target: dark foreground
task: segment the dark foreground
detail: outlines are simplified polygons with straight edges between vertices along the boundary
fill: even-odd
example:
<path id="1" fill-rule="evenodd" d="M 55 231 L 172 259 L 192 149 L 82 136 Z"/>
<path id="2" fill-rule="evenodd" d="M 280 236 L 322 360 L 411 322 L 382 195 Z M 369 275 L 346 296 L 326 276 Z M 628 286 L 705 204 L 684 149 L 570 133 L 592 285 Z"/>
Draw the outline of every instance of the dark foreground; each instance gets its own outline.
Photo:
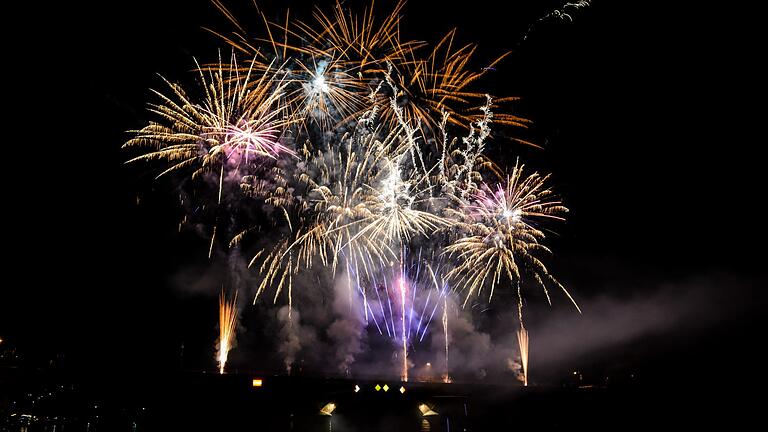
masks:
<path id="1" fill-rule="evenodd" d="M 444 431 L 541 430 L 651 430 L 663 423 L 666 429 L 671 426 L 685 428 L 715 417 L 702 408 L 686 411 L 687 403 L 696 400 L 670 390 L 632 385 L 593 387 L 564 384 L 556 386 L 483 385 L 456 383 L 404 383 L 394 380 L 364 381 L 329 379 L 200 373 L 176 373 L 159 376 L 131 376 L 120 373 L 86 376 L 47 371 L 0 368 L 0 431 L 85 431 L 89 432 L 195 430 L 218 431 L 364 431 L 390 432 Z M 254 379 L 262 379 L 261 386 L 254 386 Z"/>

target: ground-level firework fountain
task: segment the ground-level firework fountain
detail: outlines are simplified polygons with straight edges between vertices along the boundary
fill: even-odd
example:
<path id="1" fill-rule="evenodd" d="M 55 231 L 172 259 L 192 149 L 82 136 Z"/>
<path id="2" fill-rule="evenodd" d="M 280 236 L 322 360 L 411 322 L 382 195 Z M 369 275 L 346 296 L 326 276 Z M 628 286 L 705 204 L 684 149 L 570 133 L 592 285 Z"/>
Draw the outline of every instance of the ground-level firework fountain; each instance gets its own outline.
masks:
<path id="1" fill-rule="evenodd" d="M 529 339 L 527 330 L 521 325 L 521 326 L 517 333 L 518 341 L 520 352 L 522 368 L 522 379 L 524 386 L 528 386 L 528 359 Z"/>
<path id="2" fill-rule="evenodd" d="M 403 381 L 408 381 L 408 349 L 406 331 L 406 308 L 405 304 L 406 300 L 406 291 L 405 282 L 402 276 L 399 281 L 400 289 L 401 313 L 401 324 L 402 322 L 401 331 L 402 347 L 403 365 L 401 377 Z"/>
<path id="3" fill-rule="evenodd" d="M 396 349 L 398 375 L 402 381 L 410 381 L 410 350 L 417 344 L 423 342 L 434 320 L 437 310 L 450 293 L 449 285 L 439 277 L 439 267 L 436 271 L 419 253 L 414 256 L 400 259 L 407 264 L 392 264 L 366 275 L 352 266 L 347 267 L 346 285 L 354 285 L 352 290 L 359 296 L 357 304 L 364 310 L 358 312 L 367 327 L 391 340 Z"/>
<path id="4" fill-rule="evenodd" d="M 229 300 L 227 300 L 224 290 L 222 290 L 219 299 L 219 337 L 217 358 L 219 373 L 223 375 L 228 357 L 228 353 L 232 349 L 235 339 L 237 320 L 237 293 Z"/>
<path id="5" fill-rule="evenodd" d="M 450 383 L 449 356 L 449 340 L 448 329 L 447 298 L 444 301 L 444 306 L 442 319 L 442 323 L 444 335 L 445 362 L 445 366 L 443 378 L 443 383 Z"/>

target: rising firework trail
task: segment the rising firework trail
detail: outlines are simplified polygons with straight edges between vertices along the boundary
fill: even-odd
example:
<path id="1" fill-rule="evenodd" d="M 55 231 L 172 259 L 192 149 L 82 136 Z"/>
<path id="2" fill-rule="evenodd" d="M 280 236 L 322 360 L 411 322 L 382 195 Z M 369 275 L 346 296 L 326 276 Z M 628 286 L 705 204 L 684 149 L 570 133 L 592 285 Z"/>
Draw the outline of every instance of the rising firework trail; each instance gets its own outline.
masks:
<path id="1" fill-rule="evenodd" d="M 521 358 L 522 368 L 522 379 L 524 386 L 528 386 L 528 364 L 529 344 L 529 340 L 528 331 L 521 325 L 517 333 L 520 354 Z"/>
<path id="2" fill-rule="evenodd" d="M 401 323 L 402 355 L 403 361 L 402 372 L 401 376 L 403 381 L 408 381 L 408 342 L 406 332 L 406 287 L 404 277 L 401 276 L 399 280 L 400 301 L 401 305 Z"/>
<path id="3" fill-rule="evenodd" d="M 219 336 L 217 360 L 220 374 L 224 373 L 225 367 L 228 357 L 228 353 L 233 347 L 235 339 L 237 320 L 237 293 L 228 301 L 222 288 L 219 299 Z"/>
<path id="4" fill-rule="evenodd" d="M 444 306 L 442 319 L 442 323 L 444 335 L 445 364 L 445 370 L 443 380 L 446 383 L 450 383 L 449 362 L 449 343 L 448 326 L 447 299 L 444 299 Z"/>

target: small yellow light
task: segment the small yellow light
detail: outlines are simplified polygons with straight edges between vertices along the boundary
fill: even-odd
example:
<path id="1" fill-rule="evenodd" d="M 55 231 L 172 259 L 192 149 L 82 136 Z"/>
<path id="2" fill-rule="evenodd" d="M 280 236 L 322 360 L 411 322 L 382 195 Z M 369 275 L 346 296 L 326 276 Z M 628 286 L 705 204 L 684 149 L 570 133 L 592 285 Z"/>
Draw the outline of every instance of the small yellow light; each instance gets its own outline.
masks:
<path id="1" fill-rule="evenodd" d="M 253 379 L 252 382 L 252 386 L 255 387 L 261 387 L 263 384 L 263 380 L 261 379 Z"/>
<path id="2" fill-rule="evenodd" d="M 401 386 L 399 390 L 401 394 L 404 394 L 406 390 L 404 386 Z"/>
<path id="3" fill-rule="evenodd" d="M 359 392 L 361 388 L 357 385 L 354 386 L 354 391 L 355 393 Z"/>
<path id="4" fill-rule="evenodd" d="M 381 390 L 381 386 L 378 384 L 374 387 L 376 391 L 377 391 Z"/>
<path id="5" fill-rule="evenodd" d="M 389 389 L 389 387 L 386 383 L 383 387 L 383 389 L 386 393 Z"/>

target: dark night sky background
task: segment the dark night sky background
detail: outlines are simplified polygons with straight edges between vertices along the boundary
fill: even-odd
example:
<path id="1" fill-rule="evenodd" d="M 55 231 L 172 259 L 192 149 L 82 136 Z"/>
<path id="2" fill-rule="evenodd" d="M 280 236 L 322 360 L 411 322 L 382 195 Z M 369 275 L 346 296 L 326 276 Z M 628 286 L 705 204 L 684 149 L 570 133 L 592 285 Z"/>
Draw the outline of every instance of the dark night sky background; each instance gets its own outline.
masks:
<path id="1" fill-rule="evenodd" d="M 682 376 L 716 380 L 731 371 L 741 379 L 753 379 L 749 371 L 761 361 L 752 355 L 753 345 L 765 339 L 758 326 L 765 302 L 764 219 L 761 215 L 760 162 L 753 154 L 762 142 L 748 134 L 751 118 L 737 100 L 750 89 L 746 81 L 753 71 L 740 61 L 750 29 L 736 12 L 655 2 L 595 1 L 591 7 L 574 12 L 574 22 L 550 19 L 535 26 L 526 42 L 519 43 L 527 26 L 560 2 L 475 0 L 462 7 L 437 1 L 412 0 L 406 7 L 402 30 L 412 37 L 430 40 L 455 26 L 462 41 L 480 43 L 479 61 L 509 49 L 514 52 L 483 84 L 495 93 L 523 96 L 516 111 L 536 122 L 525 135 L 546 147 L 534 152 L 507 143 L 507 161 L 520 154 L 534 166 L 554 172 L 554 182 L 571 209 L 568 224 L 558 227 L 551 267 L 583 302 L 607 297 L 616 300 L 670 297 L 668 315 L 688 304 L 697 307 L 678 314 L 701 325 L 674 325 L 602 354 L 602 361 L 625 361 L 663 371 L 661 377 Z M 0 335 L 41 359 L 63 352 L 71 366 L 81 368 L 125 368 L 172 367 L 180 341 L 205 346 L 212 343 L 215 314 L 212 297 L 191 296 L 173 288 L 173 275 L 196 262 L 203 262 L 205 243 L 178 234 L 168 188 L 148 181 L 122 165 L 125 130 L 139 127 L 146 119 L 143 106 L 152 98 L 148 89 L 160 85 L 156 72 L 177 80 L 188 79 L 192 56 L 214 58 L 218 42 L 199 27 L 229 28 L 206 0 L 135 1 L 118 3 L 108 2 L 49 27 L 43 43 L 33 42 L 31 28 L 18 39 L 20 80 L 6 81 L 13 123 L 4 145 L 13 152 L 6 158 L 5 233 L 7 240 L 4 287 L 0 289 Z M 275 17 L 288 4 L 293 14 L 308 16 L 307 1 L 264 2 L 262 6 Z M 137 192 L 146 204 L 135 206 Z"/>

